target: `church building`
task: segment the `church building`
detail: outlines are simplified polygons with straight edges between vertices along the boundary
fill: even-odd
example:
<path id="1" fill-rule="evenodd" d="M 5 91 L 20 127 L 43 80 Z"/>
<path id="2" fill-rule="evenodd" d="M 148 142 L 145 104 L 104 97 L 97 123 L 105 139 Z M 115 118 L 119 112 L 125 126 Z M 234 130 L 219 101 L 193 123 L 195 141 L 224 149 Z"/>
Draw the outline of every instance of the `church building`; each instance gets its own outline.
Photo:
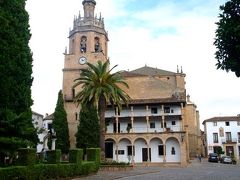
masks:
<path id="1" fill-rule="evenodd" d="M 186 167 L 190 158 L 201 152 L 201 137 L 199 125 L 199 114 L 194 103 L 190 102 L 189 96 L 186 96 L 185 81 L 185 74 L 181 71 L 173 72 L 145 66 L 132 71 L 124 71 L 122 74 L 129 86 L 129 89 L 124 89 L 129 95 L 131 99 L 128 107 L 124 107 L 121 112 L 119 110 L 108 107 L 105 115 L 106 119 L 106 132 L 105 136 L 106 158 L 117 161 L 130 162 L 133 164 L 155 164 L 176 163 Z M 79 115 L 79 109 L 73 101 L 76 92 L 80 91 L 80 88 L 73 89 L 74 80 L 79 77 L 81 69 L 87 68 L 86 62 L 95 64 L 100 60 L 104 62 L 108 60 L 108 35 L 105 29 L 103 17 L 94 17 L 94 11 L 96 4 L 96 0 L 83 0 L 84 16 L 75 17 L 73 27 L 69 33 L 69 49 L 65 51 L 65 55 L 63 73 L 63 87 L 64 103 L 68 121 L 71 148 L 75 148 L 76 140 L 75 135 L 77 130 Z"/>

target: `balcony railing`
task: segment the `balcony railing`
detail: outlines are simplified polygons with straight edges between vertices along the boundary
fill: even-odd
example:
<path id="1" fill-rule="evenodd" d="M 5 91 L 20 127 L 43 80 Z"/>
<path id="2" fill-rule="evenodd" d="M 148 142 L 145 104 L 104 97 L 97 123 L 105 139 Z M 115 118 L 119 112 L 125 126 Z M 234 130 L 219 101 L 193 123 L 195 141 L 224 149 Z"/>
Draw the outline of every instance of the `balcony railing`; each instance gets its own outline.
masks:
<path id="1" fill-rule="evenodd" d="M 181 128 L 181 126 L 173 126 L 171 127 L 167 127 L 163 129 L 164 128 L 148 128 L 148 129 L 145 127 L 134 127 L 129 131 L 125 128 L 120 128 L 120 131 L 117 133 L 154 133 L 171 132 L 177 132 L 182 131 Z M 108 126 L 107 129 L 106 133 L 116 133 L 112 127 Z"/>
<path id="2" fill-rule="evenodd" d="M 226 138 L 224 138 L 220 140 L 222 141 L 220 142 L 225 143 L 237 143 L 237 138 L 230 138 L 232 139 Z"/>

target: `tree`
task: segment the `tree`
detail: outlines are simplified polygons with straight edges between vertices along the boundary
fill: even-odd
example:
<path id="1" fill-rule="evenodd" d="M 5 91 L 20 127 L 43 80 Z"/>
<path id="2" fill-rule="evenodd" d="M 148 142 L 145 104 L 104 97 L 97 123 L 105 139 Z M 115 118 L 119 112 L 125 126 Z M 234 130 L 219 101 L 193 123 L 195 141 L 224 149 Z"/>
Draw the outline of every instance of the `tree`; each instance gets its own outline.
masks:
<path id="1" fill-rule="evenodd" d="M 56 133 L 56 139 L 57 137 L 56 144 L 56 148 L 61 150 L 64 154 L 68 153 L 70 146 L 69 137 L 69 133 L 67 119 L 67 114 L 64 108 L 64 103 L 62 91 L 60 90 L 58 94 L 58 98 L 54 114 L 53 121 L 53 128 Z"/>
<path id="2" fill-rule="evenodd" d="M 33 102 L 31 98 L 31 88 L 33 79 L 32 76 L 32 55 L 28 44 L 31 36 L 29 28 L 29 16 L 25 9 L 25 0 L 12 1 L 4 0 L 0 0 L 0 22 L 1 26 L 0 31 L 0 100 L 0 135 L 1 133 L 0 142 L 0 162 L 3 163 L 5 157 L 10 156 L 15 152 L 17 148 L 26 147 L 29 145 L 34 146 L 38 142 L 37 134 L 32 123 L 32 119 L 31 106 Z"/>
<path id="3" fill-rule="evenodd" d="M 76 136 L 76 140 L 77 142 L 76 147 L 84 149 L 85 152 L 86 148 L 94 148 L 99 147 L 99 136 L 100 136 L 99 132 L 100 127 L 99 126 L 99 121 L 96 108 L 90 105 L 87 106 L 89 107 L 81 108 L 79 117 L 79 121 L 78 130 L 75 136 Z"/>
<path id="4" fill-rule="evenodd" d="M 101 156 L 101 160 L 105 160 L 105 113 L 107 104 L 117 105 L 120 111 L 123 103 L 127 104 L 130 98 L 128 95 L 120 86 L 128 88 L 128 84 L 124 80 L 120 72 L 112 73 L 111 72 L 116 66 L 109 70 L 108 71 L 109 64 L 109 60 L 104 63 L 98 60 L 96 66 L 90 63 L 87 63 L 88 69 L 82 69 L 81 73 L 79 78 L 75 79 L 75 83 L 73 88 L 79 86 L 83 89 L 75 95 L 74 102 L 82 105 L 83 107 L 90 103 L 96 107 L 98 111 L 98 114 L 100 122 L 100 140 Z"/>
<path id="5" fill-rule="evenodd" d="M 218 61 L 216 65 L 218 70 L 219 69 L 235 72 L 236 76 L 240 78 L 240 0 L 231 0 L 227 2 L 226 1 L 225 5 L 220 6 L 220 10 L 223 12 L 219 15 L 219 22 L 216 23 L 218 27 L 216 31 L 216 36 L 214 44 L 216 46 L 217 50 L 215 54 L 215 56 L 217 60 Z"/>

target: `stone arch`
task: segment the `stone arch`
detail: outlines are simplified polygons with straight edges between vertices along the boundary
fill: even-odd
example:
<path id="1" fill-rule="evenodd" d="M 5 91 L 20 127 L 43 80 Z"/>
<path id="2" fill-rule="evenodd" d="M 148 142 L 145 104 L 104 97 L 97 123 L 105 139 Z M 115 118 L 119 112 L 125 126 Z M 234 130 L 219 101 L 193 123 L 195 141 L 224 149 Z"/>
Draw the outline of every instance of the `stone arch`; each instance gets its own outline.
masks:
<path id="1" fill-rule="evenodd" d="M 80 40 L 80 49 L 81 53 L 86 53 L 87 49 L 87 37 L 86 36 L 82 36 Z"/>
<path id="2" fill-rule="evenodd" d="M 101 45 L 99 37 L 95 37 L 94 40 L 94 51 L 96 52 L 100 52 L 101 50 Z"/>
<path id="3" fill-rule="evenodd" d="M 145 148 L 148 148 L 148 142 L 145 138 L 141 137 L 138 138 L 137 137 L 134 141 L 135 151 L 135 162 L 138 163 L 142 163 L 144 161 L 144 157 L 142 156 L 144 156 L 143 151 L 147 149 Z"/>
<path id="4" fill-rule="evenodd" d="M 180 162 L 181 160 L 181 148 L 178 138 L 174 137 L 170 137 L 166 139 L 166 144 L 165 142 L 166 148 L 166 162 Z"/>
<path id="5" fill-rule="evenodd" d="M 154 138 L 151 138 L 149 142 L 149 146 L 151 153 L 151 162 L 163 162 L 164 148 L 163 140 L 161 138 L 157 137 L 152 137 Z"/>
<path id="6" fill-rule="evenodd" d="M 107 138 L 105 141 L 105 157 L 108 159 L 114 159 L 115 157 L 114 149 L 116 149 L 116 143 L 117 141 L 113 138 Z"/>
<path id="7" fill-rule="evenodd" d="M 124 138 L 119 139 L 118 146 L 118 161 L 121 162 L 128 162 L 130 161 L 129 156 L 129 149 L 128 147 L 132 146 L 131 140 L 128 138 L 124 137 Z"/>

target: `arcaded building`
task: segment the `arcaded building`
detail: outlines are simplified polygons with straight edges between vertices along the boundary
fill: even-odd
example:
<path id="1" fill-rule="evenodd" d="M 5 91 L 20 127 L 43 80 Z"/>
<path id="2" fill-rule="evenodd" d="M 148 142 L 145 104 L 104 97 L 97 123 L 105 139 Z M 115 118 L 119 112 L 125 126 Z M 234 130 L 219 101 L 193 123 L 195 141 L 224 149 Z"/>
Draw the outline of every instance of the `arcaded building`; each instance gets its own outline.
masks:
<path id="1" fill-rule="evenodd" d="M 106 113 L 106 132 L 105 136 L 106 144 L 106 158 L 112 160 L 130 162 L 134 164 L 140 163 L 151 164 L 176 163 L 180 164 L 184 167 L 188 163 L 190 156 L 194 156 L 199 153 L 200 145 L 196 139 L 200 138 L 199 118 L 199 114 L 194 103 L 187 101 L 185 85 L 185 74 L 181 71 L 173 72 L 145 66 L 132 71 L 124 71 L 122 74 L 129 86 L 129 89 L 125 89 L 131 98 L 128 108 L 124 106 L 121 112 L 116 108 L 108 107 Z M 73 27 L 69 33 L 69 49 L 66 50 L 65 55 L 63 73 L 63 90 L 65 107 L 67 114 L 71 147 L 74 148 L 76 143 L 75 134 L 77 129 L 80 107 L 76 106 L 73 101 L 76 92 L 82 89 L 73 89 L 74 80 L 79 77 L 81 69 L 86 68 L 86 61 L 95 64 L 98 60 L 105 61 L 108 59 L 108 35 L 104 25 L 104 21 L 102 17 L 95 17 L 94 12 L 96 0 L 83 0 L 84 16 L 79 16 L 74 19 Z M 189 142 L 194 140 L 194 143 Z"/>

